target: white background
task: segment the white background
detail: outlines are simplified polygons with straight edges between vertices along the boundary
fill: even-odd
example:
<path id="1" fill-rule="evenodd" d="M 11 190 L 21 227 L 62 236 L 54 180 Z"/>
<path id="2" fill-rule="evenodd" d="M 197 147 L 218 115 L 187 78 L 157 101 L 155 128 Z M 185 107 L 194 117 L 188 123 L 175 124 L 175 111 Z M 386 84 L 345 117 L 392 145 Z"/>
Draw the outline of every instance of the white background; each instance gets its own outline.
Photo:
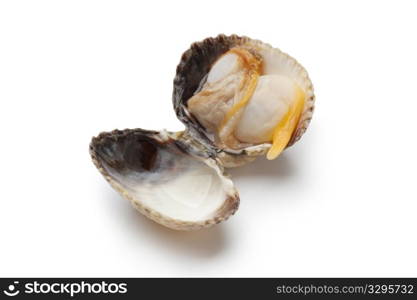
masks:
<path id="1" fill-rule="evenodd" d="M 416 83 L 417 75 L 416 8 L 411 1 L 213 1 L 2 1 L 0 7 L 0 276 L 417 276 L 417 208 Z M 241 208 L 230 220 L 211 229 L 198 232 L 175 232 L 153 223 L 139 214 L 108 185 L 92 164 L 88 152 L 89 139 L 101 131 L 130 128 L 182 130 L 183 126 L 176 118 L 171 105 L 172 82 L 179 59 L 190 43 L 220 33 L 235 33 L 260 39 L 292 55 L 306 67 L 314 84 L 317 98 L 316 109 L 311 126 L 301 141 L 273 162 L 261 159 L 250 165 L 231 171 L 241 196 Z"/>

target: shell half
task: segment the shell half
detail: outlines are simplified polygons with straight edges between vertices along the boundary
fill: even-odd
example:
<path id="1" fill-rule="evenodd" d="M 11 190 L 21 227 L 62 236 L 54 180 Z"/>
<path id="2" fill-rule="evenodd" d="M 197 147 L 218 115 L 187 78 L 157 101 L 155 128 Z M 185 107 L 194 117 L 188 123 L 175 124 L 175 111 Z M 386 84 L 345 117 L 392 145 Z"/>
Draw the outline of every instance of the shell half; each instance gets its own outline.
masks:
<path id="1" fill-rule="evenodd" d="M 312 83 L 305 69 L 293 58 L 278 49 L 260 41 L 234 35 L 228 36 L 220 35 L 215 38 L 208 38 L 200 42 L 194 43 L 183 55 L 177 68 L 176 76 L 174 80 L 173 103 L 177 116 L 185 125 L 190 136 L 201 141 L 205 145 L 217 152 L 220 160 L 225 167 L 236 167 L 253 160 L 258 156 L 266 153 L 272 146 L 271 142 L 260 142 L 245 144 L 237 148 L 233 148 L 218 142 L 209 131 L 207 126 L 197 115 L 192 113 L 189 107 L 189 100 L 199 93 L 204 85 L 212 76 L 210 71 L 216 63 L 227 53 L 236 49 L 243 49 L 262 63 L 262 74 L 280 76 L 288 78 L 303 90 L 304 100 L 298 119 L 284 147 L 289 147 L 299 140 L 308 127 L 313 113 L 315 100 Z M 223 64 L 228 64 L 227 60 L 224 60 Z M 215 115 L 210 111 L 211 116 Z"/>
<path id="2" fill-rule="evenodd" d="M 140 129 L 127 129 L 122 131 L 117 130 L 103 133 L 92 139 L 90 146 L 90 154 L 95 165 L 112 187 L 132 203 L 134 207 L 147 217 L 169 228 L 180 230 L 195 230 L 211 226 L 225 220 L 235 212 L 239 205 L 239 196 L 230 178 L 225 174 L 222 166 L 213 154 L 204 150 L 198 142 L 189 140 L 182 132 L 174 133 L 163 131 L 159 132 Z"/>

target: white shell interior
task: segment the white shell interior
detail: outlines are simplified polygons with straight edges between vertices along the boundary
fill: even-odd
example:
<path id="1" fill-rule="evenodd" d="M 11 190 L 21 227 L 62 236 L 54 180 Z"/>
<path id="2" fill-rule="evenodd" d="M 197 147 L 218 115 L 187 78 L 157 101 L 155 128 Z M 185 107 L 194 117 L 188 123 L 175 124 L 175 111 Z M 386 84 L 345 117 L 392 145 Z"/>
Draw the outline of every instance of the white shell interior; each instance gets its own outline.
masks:
<path id="1" fill-rule="evenodd" d="M 158 148 L 156 159 L 154 163 L 155 167 L 151 171 L 137 170 L 132 169 L 121 172 L 112 168 L 107 165 L 104 166 L 109 174 L 127 193 L 130 200 L 135 202 L 141 206 L 156 212 L 166 217 L 181 221 L 196 222 L 210 219 L 215 216 L 228 197 L 234 196 L 235 190 L 232 181 L 223 175 L 220 169 L 212 159 L 201 160 L 185 154 L 171 152 L 169 148 Z"/>

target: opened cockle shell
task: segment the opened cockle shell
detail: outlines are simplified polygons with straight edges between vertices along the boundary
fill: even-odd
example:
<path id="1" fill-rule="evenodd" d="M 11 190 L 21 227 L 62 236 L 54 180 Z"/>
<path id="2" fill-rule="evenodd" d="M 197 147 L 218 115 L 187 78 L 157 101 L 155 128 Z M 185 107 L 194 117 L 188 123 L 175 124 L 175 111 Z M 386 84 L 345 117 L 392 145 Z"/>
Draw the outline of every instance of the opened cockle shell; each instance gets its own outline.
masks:
<path id="1" fill-rule="evenodd" d="M 174 83 L 173 104 L 178 117 L 186 126 L 192 136 L 203 141 L 209 147 L 216 149 L 225 167 L 235 167 L 252 160 L 257 156 L 267 153 L 269 160 L 277 157 L 283 150 L 296 142 L 308 127 L 314 107 L 314 96 L 312 84 L 304 68 L 294 59 L 279 50 L 259 41 L 234 35 L 230 36 L 219 35 L 215 38 L 209 38 L 193 44 L 183 55 L 179 65 Z"/>
<path id="2" fill-rule="evenodd" d="M 224 168 L 240 166 L 265 153 L 268 159 L 275 159 L 283 150 L 296 142 L 308 127 L 314 108 L 313 87 L 305 69 L 294 59 L 270 45 L 245 37 L 220 35 L 194 44 L 183 54 L 174 80 L 173 103 L 176 115 L 187 126 L 183 132 L 154 131 L 141 129 L 129 129 L 102 133 L 93 139 L 90 145 L 90 153 L 94 163 L 111 186 L 132 203 L 142 214 L 167 227 L 179 230 L 193 230 L 208 227 L 225 220 L 237 210 L 239 203 L 239 195 Z"/>

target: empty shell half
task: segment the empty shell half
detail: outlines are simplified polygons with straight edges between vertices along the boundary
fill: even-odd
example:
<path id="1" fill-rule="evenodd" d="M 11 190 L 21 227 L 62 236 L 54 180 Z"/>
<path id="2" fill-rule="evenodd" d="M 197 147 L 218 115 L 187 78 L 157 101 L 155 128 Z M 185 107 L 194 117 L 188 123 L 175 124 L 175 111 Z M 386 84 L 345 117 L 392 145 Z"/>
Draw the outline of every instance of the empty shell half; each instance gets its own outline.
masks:
<path id="1" fill-rule="evenodd" d="M 197 146 L 194 142 L 188 142 L 186 138 L 181 138 L 181 133 L 177 134 L 164 131 L 159 132 L 136 129 L 116 131 L 101 134 L 92 140 L 90 147 L 90 153 L 96 166 L 110 184 L 127 199 L 142 213 L 156 222 L 171 228 L 181 230 L 192 230 L 210 226 L 225 220 L 237 210 L 239 203 L 239 196 L 230 178 L 224 174 L 224 170 L 215 157 Z"/>

